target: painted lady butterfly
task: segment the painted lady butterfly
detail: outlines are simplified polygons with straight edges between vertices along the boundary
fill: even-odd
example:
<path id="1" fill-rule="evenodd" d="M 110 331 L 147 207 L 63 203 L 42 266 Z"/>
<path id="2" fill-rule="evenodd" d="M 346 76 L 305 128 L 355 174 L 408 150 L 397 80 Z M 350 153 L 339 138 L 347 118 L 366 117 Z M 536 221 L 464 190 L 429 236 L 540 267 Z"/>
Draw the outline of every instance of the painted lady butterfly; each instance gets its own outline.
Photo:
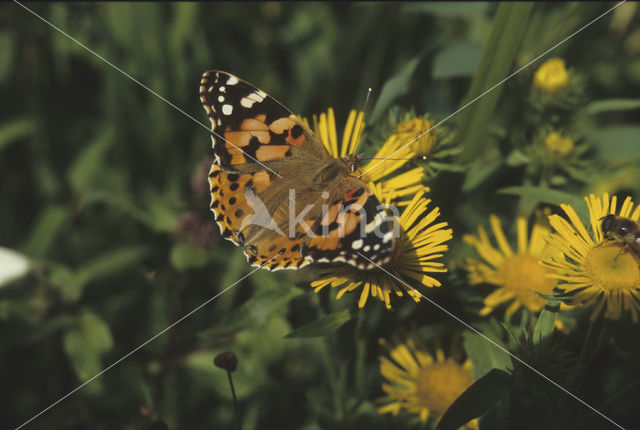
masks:
<path id="1" fill-rule="evenodd" d="M 358 157 L 351 155 L 338 159 L 332 157 L 318 137 L 297 117 L 266 93 L 226 72 L 210 71 L 204 73 L 199 90 L 200 98 L 212 124 L 212 137 L 215 160 L 210 171 L 211 208 L 223 236 L 237 245 L 246 247 L 244 252 L 250 264 L 271 270 L 300 268 L 312 262 L 343 262 L 365 270 L 390 261 L 398 230 L 394 219 L 390 217 L 364 181 L 358 178 Z"/>

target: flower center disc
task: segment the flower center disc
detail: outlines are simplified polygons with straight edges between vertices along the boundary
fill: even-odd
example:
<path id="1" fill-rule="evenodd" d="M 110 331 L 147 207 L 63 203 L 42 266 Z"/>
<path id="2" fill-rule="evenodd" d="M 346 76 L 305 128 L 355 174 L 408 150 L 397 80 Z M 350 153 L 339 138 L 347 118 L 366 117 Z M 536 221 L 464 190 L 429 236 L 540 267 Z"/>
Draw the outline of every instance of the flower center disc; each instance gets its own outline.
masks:
<path id="1" fill-rule="evenodd" d="M 640 285 L 640 269 L 639 264 L 635 257 L 626 250 L 617 245 L 611 245 L 609 246 L 600 246 L 592 248 L 588 254 L 584 266 L 584 271 L 598 284 L 595 284 L 601 288 L 608 291 L 615 291 L 633 289 Z"/>
<path id="2" fill-rule="evenodd" d="M 473 379 L 469 372 L 453 361 L 447 360 L 446 362 L 440 363 L 435 363 L 425 368 L 421 369 L 419 374 L 416 394 L 418 403 L 427 408 L 436 415 L 442 415 L 459 395 L 463 392 L 473 383 Z"/>
<path id="3" fill-rule="evenodd" d="M 551 293 L 552 289 L 555 284 L 555 280 L 545 277 L 550 271 L 540 264 L 537 258 L 529 255 L 515 255 L 508 258 L 503 264 L 499 272 L 499 276 L 503 279 L 505 288 L 511 292 L 524 304 L 531 310 L 535 310 L 539 309 L 544 305 L 545 301 L 531 292 L 531 290 L 547 295 Z"/>

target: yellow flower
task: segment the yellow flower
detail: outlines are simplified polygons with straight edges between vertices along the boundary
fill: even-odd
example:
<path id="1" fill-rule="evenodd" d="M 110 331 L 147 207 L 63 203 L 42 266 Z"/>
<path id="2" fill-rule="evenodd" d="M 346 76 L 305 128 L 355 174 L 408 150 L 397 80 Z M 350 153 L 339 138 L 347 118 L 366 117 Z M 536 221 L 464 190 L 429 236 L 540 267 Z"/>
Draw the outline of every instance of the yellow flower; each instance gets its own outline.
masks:
<path id="1" fill-rule="evenodd" d="M 430 273 L 447 272 L 444 264 L 436 261 L 449 247 L 444 243 L 452 238 L 452 230 L 448 228 L 446 222 L 435 222 L 439 215 L 439 208 L 433 208 L 427 213 L 427 207 L 431 201 L 423 196 L 429 189 L 421 184 L 424 171 L 421 166 L 393 176 L 391 175 L 417 154 L 408 146 L 394 155 L 394 159 L 386 160 L 362 177 L 381 202 L 387 206 L 393 203 L 405 207 L 398 219 L 400 234 L 395 245 L 391 261 L 380 268 L 361 270 L 349 265 L 340 265 L 317 270 L 319 278 L 310 285 L 317 293 L 328 285 L 341 288 L 337 295 L 338 300 L 347 292 L 362 288 L 358 305 L 362 309 L 370 295 L 384 302 L 387 308 L 391 309 L 390 296 L 393 291 L 398 296 L 403 296 L 405 291 L 417 303 L 421 296 L 417 290 L 407 284 L 404 279 L 412 279 L 427 287 L 441 286 L 440 282 L 431 276 Z M 355 153 L 364 127 L 363 113 L 351 110 L 339 146 L 333 110 L 329 109 L 327 113 L 313 118 L 314 130 L 333 157 L 340 157 Z M 395 132 L 387 139 L 374 158 L 384 158 L 394 153 L 403 143 Z M 406 196 L 413 196 L 410 201 L 398 201 Z M 367 165 L 360 168 L 361 172 L 367 170 Z M 379 163 L 379 159 L 371 162 Z"/>
<path id="2" fill-rule="evenodd" d="M 380 372 L 387 382 L 382 384 L 382 388 L 386 395 L 381 401 L 387 404 L 378 409 L 379 413 L 391 413 L 396 416 L 402 410 L 412 414 L 418 415 L 423 422 L 430 417 L 437 422 L 452 403 L 462 393 L 474 382 L 471 373 L 471 362 L 467 359 L 462 364 L 452 358 L 446 358 L 442 350 L 437 348 L 435 358 L 427 352 L 416 347 L 413 341 L 408 340 L 392 348 L 390 352 L 391 359 L 384 357 L 380 357 Z M 478 430 L 478 420 L 475 419 L 466 424 L 462 429 Z"/>
<path id="3" fill-rule="evenodd" d="M 544 142 L 547 150 L 549 153 L 559 156 L 565 156 L 569 154 L 574 148 L 574 144 L 573 140 L 567 137 L 563 136 L 556 132 L 550 132 L 546 137 Z"/>
<path id="4" fill-rule="evenodd" d="M 555 271 L 553 277 L 560 281 L 561 295 L 573 305 L 594 306 L 591 318 L 595 319 L 604 308 L 604 317 L 611 319 L 620 319 L 623 309 L 630 311 L 633 322 L 638 322 L 640 307 L 640 260 L 619 242 L 605 239 L 601 229 L 601 218 L 608 214 L 615 214 L 637 222 L 640 217 L 640 205 L 633 209 L 633 203 L 630 197 L 626 198 L 618 212 L 616 196 L 610 197 L 605 192 L 601 200 L 592 194 L 585 198 L 588 207 L 592 231 L 590 235 L 573 208 L 565 204 L 561 205 L 569 221 L 558 215 L 550 215 L 549 220 L 556 233 L 549 238 L 549 244 L 558 249 L 561 254 L 548 256 L 542 262 Z"/>
<path id="5" fill-rule="evenodd" d="M 560 58 L 555 57 L 548 60 L 542 64 L 534 74 L 534 85 L 541 90 L 547 92 L 554 92 L 568 86 L 570 80 L 570 76 L 565 66 L 564 61 Z"/>
<path id="6" fill-rule="evenodd" d="M 405 143 L 394 133 L 386 141 L 370 162 L 360 167 L 360 172 L 367 172 L 362 178 L 376 194 L 381 201 L 394 201 L 401 198 L 414 195 L 420 190 L 429 191 L 429 188 L 422 185 L 424 170 L 421 166 L 394 176 L 390 176 L 407 163 L 408 159 L 417 155 L 409 145 L 401 150 L 396 154 L 392 154 Z M 365 124 L 363 120 L 363 112 L 350 111 L 343 133 L 341 141 L 339 144 L 334 112 L 330 107 L 327 112 L 313 117 L 313 129 L 332 156 L 337 158 L 356 153 Z M 382 161 L 378 160 L 392 155 L 393 159 Z M 373 163 L 380 164 L 368 171 Z M 394 202 L 397 204 L 402 205 L 407 203 Z M 307 123 L 306 119 L 302 119 Z"/>
<path id="7" fill-rule="evenodd" d="M 469 279 L 472 284 L 487 283 L 501 287 L 483 299 L 485 306 L 481 311 L 481 315 L 486 315 L 493 311 L 495 307 L 506 301 L 513 300 L 506 311 L 507 315 L 511 315 L 523 306 L 533 313 L 540 311 L 545 304 L 545 300 L 531 292 L 532 290 L 549 296 L 556 282 L 548 277 L 551 271 L 540 263 L 540 258 L 547 254 L 550 250 L 545 241 L 550 233 L 548 228 L 537 223 L 534 224 L 530 236 L 527 238 L 527 220 L 521 216 L 517 218 L 517 253 L 513 251 L 504 234 L 500 221 L 496 215 L 490 215 L 490 223 L 499 248 L 497 250 L 491 243 L 487 234 L 483 227 L 478 227 L 478 235 L 465 235 L 462 240 L 474 247 L 484 262 L 469 258 L 465 262 L 465 267 L 469 273 Z"/>
<path id="8" fill-rule="evenodd" d="M 417 117 L 401 122 L 395 129 L 394 134 L 403 146 L 411 142 L 409 146 L 414 153 L 420 156 L 426 156 L 430 154 L 434 148 L 437 142 L 437 135 L 435 129 L 432 130 L 433 126 L 432 122 L 427 119 L 421 117 Z"/>
<path id="9" fill-rule="evenodd" d="M 319 279 L 310 284 L 317 293 L 326 286 L 341 287 L 337 295 L 338 300 L 346 293 L 362 287 L 358 306 L 363 308 L 370 294 L 384 302 L 387 308 L 391 308 L 390 295 L 393 291 L 399 298 L 406 292 L 415 302 L 419 302 L 421 295 L 415 288 L 409 286 L 404 279 L 412 279 L 427 287 L 441 286 L 440 282 L 431 276 L 432 273 L 442 273 L 448 271 L 443 263 L 437 261 L 449 247 L 444 243 L 452 238 L 452 230 L 448 228 L 446 222 L 435 222 L 439 215 L 439 208 L 435 207 L 426 213 L 430 200 L 423 197 L 424 191 L 419 191 L 406 207 L 398 220 L 400 227 L 400 236 L 397 241 L 391 261 L 381 269 L 361 270 L 348 265 L 318 269 Z"/>

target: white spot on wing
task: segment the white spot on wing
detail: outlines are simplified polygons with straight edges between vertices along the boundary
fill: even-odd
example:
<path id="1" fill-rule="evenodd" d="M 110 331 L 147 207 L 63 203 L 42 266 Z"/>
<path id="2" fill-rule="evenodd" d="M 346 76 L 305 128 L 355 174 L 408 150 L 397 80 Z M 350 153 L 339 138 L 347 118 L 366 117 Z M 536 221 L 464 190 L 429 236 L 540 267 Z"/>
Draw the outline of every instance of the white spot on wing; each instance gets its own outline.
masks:
<path id="1" fill-rule="evenodd" d="M 233 111 L 233 106 L 228 104 L 226 104 L 222 106 L 222 113 L 225 115 L 231 115 Z"/>
<path id="2" fill-rule="evenodd" d="M 224 102 L 225 98 L 224 100 L 224 96 L 220 95 L 219 97 L 218 95 L 218 102 Z"/>
<path id="3" fill-rule="evenodd" d="M 356 250 L 360 249 L 363 245 L 363 241 L 362 239 L 358 239 L 352 243 L 352 248 Z"/>
<path id="4" fill-rule="evenodd" d="M 227 81 L 226 84 L 229 85 L 235 85 L 239 82 L 237 78 L 234 76 L 230 76 Z"/>
<path id="5" fill-rule="evenodd" d="M 255 100 L 250 99 L 246 97 L 243 97 L 241 100 L 240 104 L 244 107 L 247 108 L 251 108 L 255 102 Z"/>

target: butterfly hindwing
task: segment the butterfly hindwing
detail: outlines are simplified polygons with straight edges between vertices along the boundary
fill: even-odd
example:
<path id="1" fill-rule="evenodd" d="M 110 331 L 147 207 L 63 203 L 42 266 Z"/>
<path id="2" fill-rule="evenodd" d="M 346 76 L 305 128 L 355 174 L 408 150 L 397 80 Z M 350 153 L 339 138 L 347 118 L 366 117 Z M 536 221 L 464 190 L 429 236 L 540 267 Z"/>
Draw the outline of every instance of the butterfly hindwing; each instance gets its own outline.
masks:
<path id="1" fill-rule="evenodd" d="M 355 178 L 351 177 L 343 181 L 339 188 L 340 193 L 323 213 L 322 217 L 314 226 L 313 232 L 315 236 L 307 238 L 302 253 L 304 257 L 311 257 L 315 262 L 328 263 L 346 263 L 361 269 L 371 269 L 378 265 L 386 264 L 390 261 L 399 226 L 395 223 L 395 219 L 389 216 L 374 194 L 368 189 L 364 183 Z"/>

